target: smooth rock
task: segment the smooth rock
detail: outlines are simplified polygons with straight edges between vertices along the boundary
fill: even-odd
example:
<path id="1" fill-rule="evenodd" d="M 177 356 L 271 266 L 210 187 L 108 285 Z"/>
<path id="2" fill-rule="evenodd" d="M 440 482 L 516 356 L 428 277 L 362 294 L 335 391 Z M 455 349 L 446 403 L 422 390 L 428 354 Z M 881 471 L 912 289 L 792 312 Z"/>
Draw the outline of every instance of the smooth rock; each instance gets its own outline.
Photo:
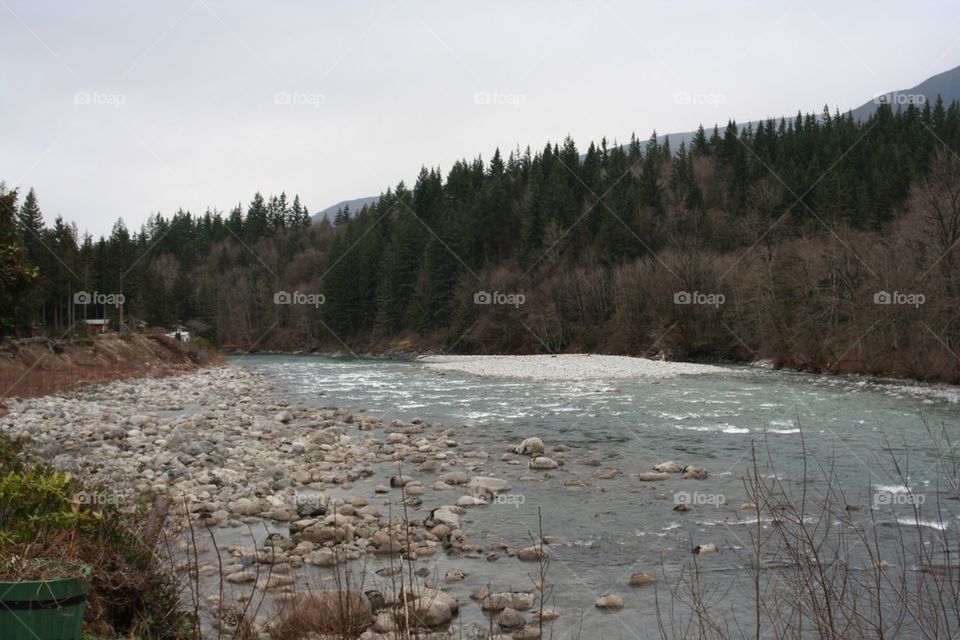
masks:
<path id="1" fill-rule="evenodd" d="M 672 477 L 670 473 L 662 472 L 642 472 L 638 477 L 640 481 L 650 482 L 651 481 L 663 481 L 668 480 Z"/>
<path id="2" fill-rule="evenodd" d="M 677 473 L 681 472 L 682 468 L 680 465 L 675 462 L 671 461 L 666 461 L 653 466 L 652 469 L 657 472 L 666 473 Z"/>
<path id="3" fill-rule="evenodd" d="M 538 561 L 547 559 L 549 555 L 547 548 L 542 545 L 533 545 L 519 550 L 517 554 L 517 558 L 522 561 Z"/>
<path id="4" fill-rule="evenodd" d="M 511 489 L 511 484 L 506 480 L 494 477 L 478 476 L 473 476 L 468 483 L 468 490 L 479 490 L 493 493 L 497 493 L 507 491 Z"/>
<path id="5" fill-rule="evenodd" d="M 599 609 L 610 610 L 618 610 L 624 608 L 624 603 L 622 598 L 615 594 L 607 594 L 600 597 L 595 603 L 595 607 Z"/>
<path id="6" fill-rule="evenodd" d="M 682 477 L 685 479 L 689 479 L 704 480 L 708 478 L 708 473 L 706 469 L 702 467 L 693 465 L 688 465 L 682 469 Z"/>
<path id="7" fill-rule="evenodd" d="M 559 464 L 551 458 L 540 456 L 532 459 L 528 465 L 530 469 L 545 470 L 555 469 L 559 467 Z"/>
<path id="8" fill-rule="evenodd" d="M 631 574 L 628 584 L 633 587 L 645 586 L 656 583 L 657 580 L 655 575 L 647 572 L 639 572 Z"/>
<path id="9" fill-rule="evenodd" d="M 500 612 L 496 617 L 496 621 L 499 626 L 503 628 L 516 628 L 524 626 L 527 622 L 517 610 L 510 607 L 507 607 Z"/>

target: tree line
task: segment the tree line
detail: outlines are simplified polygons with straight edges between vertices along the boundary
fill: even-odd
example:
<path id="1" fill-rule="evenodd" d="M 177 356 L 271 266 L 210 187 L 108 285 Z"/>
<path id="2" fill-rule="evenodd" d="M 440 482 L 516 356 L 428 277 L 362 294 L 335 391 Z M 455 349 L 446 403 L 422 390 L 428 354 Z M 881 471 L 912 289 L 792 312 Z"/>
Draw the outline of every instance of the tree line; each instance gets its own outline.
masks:
<path id="1" fill-rule="evenodd" d="M 360 350 L 425 349 L 482 352 L 596 351 L 684 358 L 770 359 L 779 365 L 834 371 L 860 371 L 956 380 L 960 371 L 955 255 L 960 230 L 960 106 L 938 101 L 896 110 L 882 103 L 866 122 L 835 111 L 760 122 L 755 126 L 700 127 L 690 144 L 673 145 L 668 138 L 591 143 L 584 151 L 569 138 L 534 152 L 529 148 L 456 162 L 444 176 L 438 168 L 423 168 L 410 188 L 404 181 L 382 193 L 375 203 L 312 226 L 299 200 L 255 195 L 247 208 L 198 216 L 181 211 L 168 220 L 158 214 L 133 235 L 119 220 L 109 237 L 78 239 L 76 229 L 60 220 L 44 229 L 34 193 L 16 207 L 4 201 L 25 249 L 25 266 L 40 273 L 23 297 L 13 327 L 65 328 L 70 292 L 81 286 L 125 293 L 125 311 L 150 324 L 190 323 L 199 335 L 227 348 Z"/>

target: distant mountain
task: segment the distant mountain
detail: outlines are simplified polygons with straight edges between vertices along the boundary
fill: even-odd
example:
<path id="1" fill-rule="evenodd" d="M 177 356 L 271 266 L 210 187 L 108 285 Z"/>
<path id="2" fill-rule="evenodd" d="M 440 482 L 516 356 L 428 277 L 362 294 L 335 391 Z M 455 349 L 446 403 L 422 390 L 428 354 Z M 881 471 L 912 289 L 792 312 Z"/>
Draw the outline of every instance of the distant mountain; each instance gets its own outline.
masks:
<path id="1" fill-rule="evenodd" d="M 865 121 L 874 113 L 880 104 L 888 102 L 896 112 L 910 104 L 914 104 L 921 108 L 927 101 L 933 106 L 938 96 L 942 97 L 944 104 L 948 105 L 955 100 L 960 100 L 960 66 L 959 66 L 929 78 L 913 88 L 893 91 L 879 95 L 850 111 L 856 120 Z M 690 131 L 662 135 L 661 138 L 669 138 L 671 148 L 675 150 L 683 142 L 689 146 L 696 132 Z M 750 126 L 755 129 L 759 121 L 737 122 L 739 130 Z M 713 125 L 703 124 L 709 135 Z M 721 127 L 721 133 L 724 123 L 718 123 Z"/>
<path id="2" fill-rule="evenodd" d="M 945 105 L 960 99 L 960 66 L 954 68 L 931 77 L 910 89 L 892 91 L 878 96 L 851 110 L 857 120 L 863 121 L 876 111 L 877 107 L 885 101 L 889 102 L 895 111 L 901 109 L 912 103 L 921 107 L 925 102 L 934 103 L 938 95 L 942 97 Z M 373 196 L 342 201 L 315 214 L 312 219 L 315 225 L 325 218 L 332 220 L 337 210 L 345 205 L 349 205 L 351 213 L 357 213 L 364 205 L 376 203 L 380 196 Z M 688 147 L 697 131 L 686 131 L 659 135 L 660 140 L 668 138 L 672 149 L 676 149 L 684 142 Z M 759 121 L 737 123 L 740 128 L 752 125 L 754 129 Z M 709 135 L 713 125 L 704 123 Z"/>
<path id="3" fill-rule="evenodd" d="M 326 208 L 314 214 L 311 219 L 313 224 L 318 224 L 326 218 L 332 222 L 337 211 L 345 206 L 349 206 L 349 209 L 352 214 L 358 213 L 364 206 L 375 203 L 380 198 L 378 196 L 365 197 L 342 201 L 336 204 Z"/>
<path id="4" fill-rule="evenodd" d="M 926 101 L 934 105 L 938 95 L 942 97 L 944 104 L 948 105 L 955 100 L 960 100 L 960 66 L 931 77 L 910 89 L 894 91 L 880 95 L 851 111 L 857 120 L 866 120 L 884 100 L 889 103 L 895 111 L 905 108 L 910 104 L 915 104 L 921 108 Z"/>

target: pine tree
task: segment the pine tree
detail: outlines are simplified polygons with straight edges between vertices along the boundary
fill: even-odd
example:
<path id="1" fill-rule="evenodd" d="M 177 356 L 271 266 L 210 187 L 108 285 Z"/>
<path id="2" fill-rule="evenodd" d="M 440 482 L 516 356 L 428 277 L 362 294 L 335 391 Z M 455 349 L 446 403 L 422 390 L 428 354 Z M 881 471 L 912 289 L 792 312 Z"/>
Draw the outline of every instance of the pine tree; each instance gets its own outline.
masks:
<path id="1" fill-rule="evenodd" d="M 35 190 L 31 188 L 24 199 L 17 216 L 17 224 L 20 235 L 27 250 L 27 257 L 31 264 L 38 267 L 47 263 L 47 258 L 51 257 L 45 246 L 44 238 L 46 230 L 42 214 L 37 201 Z"/>
<path id="2" fill-rule="evenodd" d="M 692 150 L 694 154 L 705 156 L 709 154 L 709 145 L 703 125 L 700 123 L 692 141 Z"/>
<path id="3" fill-rule="evenodd" d="M 16 214 L 17 191 L 5 192 L 0 188 L 0 331 L 6 333 L 10 331 L 24 295 L 33 285 L 39 276 L 37 270 L 27 264 L 24 247 L 17 229 Z"/>
<path id="4" fill-rule="evenodd" d="M 255 194 L 248 208 L 246 218 L 244 222 L 244 236 L 249 241 L 254 241 L 258 240 L 265 235 L 269 227 L 269 210 L 262 195 L 258 190 Z"/>

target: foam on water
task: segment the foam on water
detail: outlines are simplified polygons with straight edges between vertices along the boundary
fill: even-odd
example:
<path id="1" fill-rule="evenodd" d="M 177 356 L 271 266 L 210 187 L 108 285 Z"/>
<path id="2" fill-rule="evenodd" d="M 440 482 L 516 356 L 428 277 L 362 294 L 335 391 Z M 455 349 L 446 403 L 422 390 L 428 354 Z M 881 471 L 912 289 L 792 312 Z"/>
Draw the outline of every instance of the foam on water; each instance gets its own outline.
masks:
<path id="1" fill-rule="evenodd" d="M 930 528 L 940 531 L 944 531 L 948 528 L 948 523 L 939 521 L 916 518 L 904 517 L 897 517 L 896 520 L 899 525 L 912 526 Z"/>

